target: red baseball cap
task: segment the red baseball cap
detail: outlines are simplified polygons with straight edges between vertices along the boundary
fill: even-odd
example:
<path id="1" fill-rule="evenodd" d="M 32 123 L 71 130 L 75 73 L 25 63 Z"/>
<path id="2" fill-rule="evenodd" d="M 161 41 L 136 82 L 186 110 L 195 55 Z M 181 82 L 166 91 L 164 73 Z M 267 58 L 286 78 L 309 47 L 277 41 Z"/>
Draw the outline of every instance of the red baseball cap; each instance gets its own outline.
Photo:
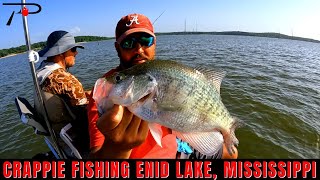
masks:
<path id="1" fill-rule="evenodd" d="M 133 33 L 140 32 L 144 32 L 149 34 L 155 37 L 154 30 L 152 23 L 150 21 L 145 15 L 134 13 L 135 14 L 130 14 L 121 18 L 117 24 L 116 29 L 116 41 L 119 43 L 129 35 Z"/>

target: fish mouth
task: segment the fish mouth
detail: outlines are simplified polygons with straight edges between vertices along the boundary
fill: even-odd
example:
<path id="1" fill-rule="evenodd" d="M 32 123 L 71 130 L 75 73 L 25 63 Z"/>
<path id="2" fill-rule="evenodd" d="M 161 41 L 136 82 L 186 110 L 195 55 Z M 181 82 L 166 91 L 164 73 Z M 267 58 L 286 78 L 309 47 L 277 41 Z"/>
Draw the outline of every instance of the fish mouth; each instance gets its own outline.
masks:
<path id="1" fill-rule="evenodd" d="M 149 93 L 147 94 L 138 100 L 137 102 L 141 102 L 139 103 L 146 101 L 150 96 L 151 98 L 151 94 L 153 93 Z"/>

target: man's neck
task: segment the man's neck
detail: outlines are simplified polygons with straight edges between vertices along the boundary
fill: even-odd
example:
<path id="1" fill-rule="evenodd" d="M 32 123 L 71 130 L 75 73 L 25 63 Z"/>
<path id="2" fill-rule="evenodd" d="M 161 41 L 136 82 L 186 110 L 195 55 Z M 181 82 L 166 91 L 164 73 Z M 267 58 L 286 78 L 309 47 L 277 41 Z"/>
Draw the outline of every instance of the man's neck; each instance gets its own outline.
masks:
<path id="1" fill-rule="evenodd" d="M 59 61 L 55 63 L 59 64 L 64 70 L 66 70 L 66 66 L 64 61 Z"/>
<path id="2" fill-rule="evenodd" d="M 51 59 L 50 60 L 50 61 L 58 64 L 65 70 L 66 70 L 66 66 L 65 61 L 61 56 L 56 56 Z"/>

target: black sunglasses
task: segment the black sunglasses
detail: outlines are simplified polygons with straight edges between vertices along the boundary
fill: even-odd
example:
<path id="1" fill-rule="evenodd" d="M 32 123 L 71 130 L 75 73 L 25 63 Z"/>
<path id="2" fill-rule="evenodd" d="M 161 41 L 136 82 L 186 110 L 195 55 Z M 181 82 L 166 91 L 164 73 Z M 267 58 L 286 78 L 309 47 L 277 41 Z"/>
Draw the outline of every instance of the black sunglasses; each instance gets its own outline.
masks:
<path id="1" fill-rule="evenodd" d="M 133 37 L 129 37 L 123 40 L 120 44 L 121 47 L 125 49 L 131 49 L 135 47 L 138 42 L 141 46 L 151 47 L 154 43 L 154 37 L 150 36 L 146 37 L 147 36 L 142 36 L 138 38 Z"/>
<path id="2" fill-rule="evenodd" d="M 77 47 L 75 47 L 71 48 L 72 53 L 73 52 L 76 52 L 77 51 Z"/>

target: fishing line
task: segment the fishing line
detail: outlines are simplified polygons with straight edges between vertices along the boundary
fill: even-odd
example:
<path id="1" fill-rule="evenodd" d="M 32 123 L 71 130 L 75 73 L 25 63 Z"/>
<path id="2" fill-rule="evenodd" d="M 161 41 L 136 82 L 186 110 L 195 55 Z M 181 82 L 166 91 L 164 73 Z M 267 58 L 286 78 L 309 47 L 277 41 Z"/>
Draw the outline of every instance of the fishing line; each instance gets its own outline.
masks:
<path id="1" fill-rule="evenodd" d="M 162 15 L 166 10 L 164 10 L 155 20 L 152 24 L 153 26 L 154 24 Z"/>

